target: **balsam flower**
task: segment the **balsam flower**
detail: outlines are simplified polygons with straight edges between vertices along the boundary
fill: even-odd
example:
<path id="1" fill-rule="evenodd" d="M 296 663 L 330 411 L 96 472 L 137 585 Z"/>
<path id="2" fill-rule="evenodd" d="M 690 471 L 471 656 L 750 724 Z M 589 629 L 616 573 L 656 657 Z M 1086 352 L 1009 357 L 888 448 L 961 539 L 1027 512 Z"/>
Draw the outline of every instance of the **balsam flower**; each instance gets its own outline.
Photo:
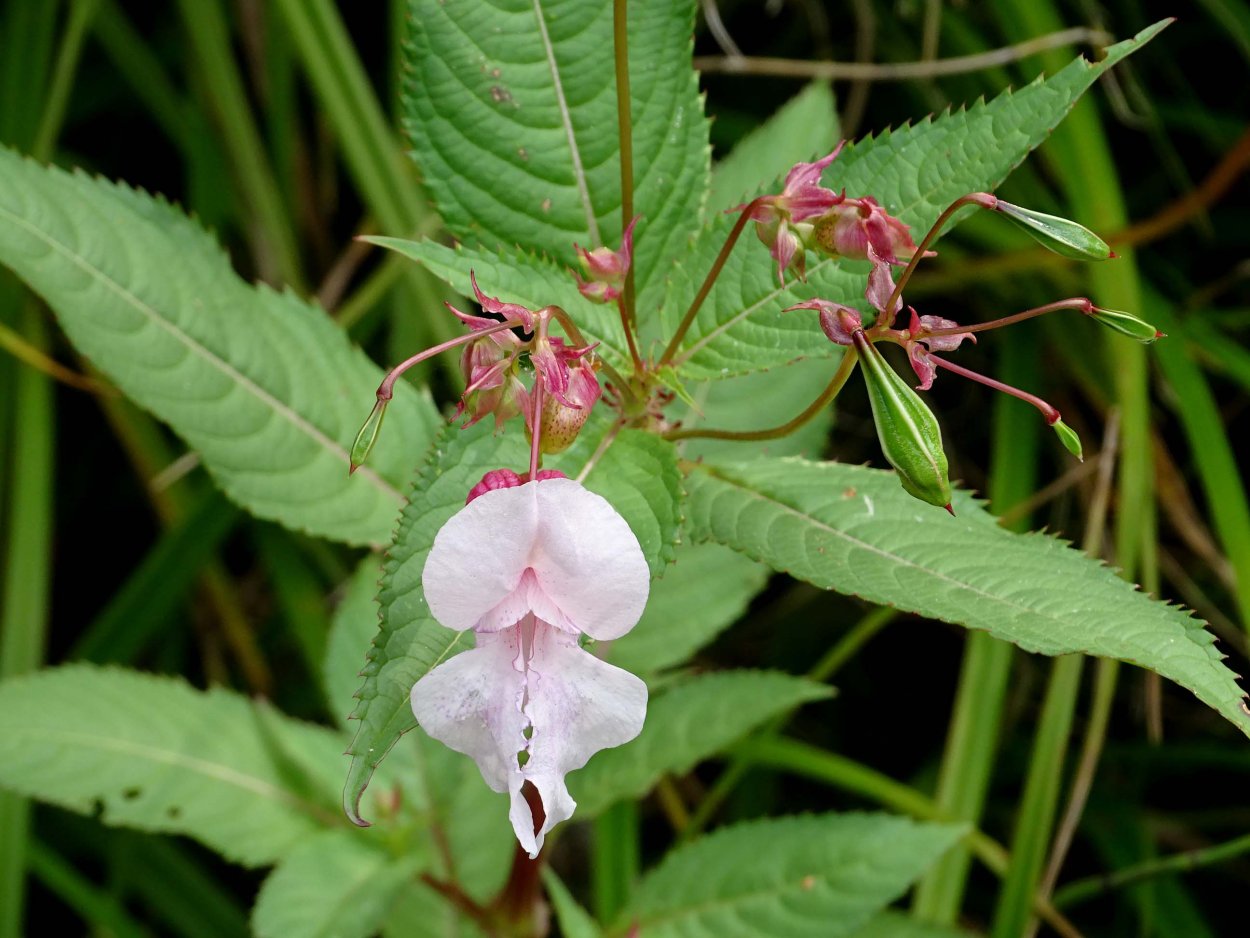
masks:
<path id="1" fill-rule="evenodd" d="M 621 295 L 621 290 L 632 261 L 632 241 L 634 228 L 641 216 L 635 216 L 623 232 L 621 248 L 616 252 L 604 246 L 588 251 L 574 243 L 583 270 L 587 276 L 586 281 L 574 271 L 579 291 L 585 298 L 602 303 L 616 301 Z"/>
<path id="2" fill-rule="evenodd" d="M 417 682 L 410 695 L 414 714 L 428 734 L 474 759 L 489 787 L 511 797 L 510 818 L 520 845 L 535 858 L 552 826 L 570 817 L 576 806 L 565 785 L 565 774 L 583 766 L 595 752 L 630 741 L 642 730 L 648 692 L 642 680 L 593 656 L 578 645 L 581 634 L 608 641 L 629 632 L 643 611 L 649 591 L 649 570 L 637 540 L 624 519 L 604 499 L 566 478 L 544 478 L 518 485 L 497 472 L 491 477 L 505 487 L 482 490 L 438 532 L 422 573 L 430 613 L 446 628 L 476 631 L 477 646 L 436 667 Z M 545 815 L 538 829 L 521 787 L 528 781 L 540 797 Z"/>
<path id="3" fill-rule="evenodd" d="M 736 211 L 749 210 L 749 219 L 756 222 L 756 235 L 766 245 L 777 264 L 779 282 L 784 283 L 784 271 L 793 265 L 800 280 L 805 277 L 805 250 L 811 231 L 810 220 L 823 215 L 842 199 L 839 195 L 819 184 L 824 170 L 835 160 L 843 147 L 841 142 L 829 155 L 815 162 L 795 164 L 787 175 L 781 193 L 763 197 L 729 210 Z"/>

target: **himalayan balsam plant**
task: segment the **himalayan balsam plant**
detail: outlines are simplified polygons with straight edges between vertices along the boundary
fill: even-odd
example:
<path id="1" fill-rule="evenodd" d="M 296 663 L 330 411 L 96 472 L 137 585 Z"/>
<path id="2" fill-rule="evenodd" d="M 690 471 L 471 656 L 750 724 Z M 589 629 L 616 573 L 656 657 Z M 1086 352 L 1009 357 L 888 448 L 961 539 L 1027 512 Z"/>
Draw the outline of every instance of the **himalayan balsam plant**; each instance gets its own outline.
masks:
<path id="1" fill-rule="evenodd" d="M 165 203 L 129 188 L 0 152 L 0 259 L 50 305 L 71 342 L 129 397 L 171 425 L 237 506 L 310 537 L 386 551 L 360 560 L 326 645 L 323 683 L 339 727 L 308 725 L 222 688 L 200 692 L 177 680 L 71 664 L 0 684 L 0 782 L 12 790 L 124 825 L 189 835 L 245 866 L 272 866 L 252 917 L 258 935 L 548 934 L 553 914 L 566 936 L 834 936 L 901 934 L 902 918 L 886 910 L 946 854 L 983 836 L 928 811 L 806 814 L 727 824 L 700 838 L 694 825 L 596 921 L 552 869 L 575 870 L 585 821 L 603 838 L 652 789 L 679 816 L 686 811 L 671 779 L 804 704 L 830 696 L 824 681 L 763 670 L 692 671 L 681 666 L 738 615 L 772 570 L 879 605 L 974 629 L 1046 656 L 1080 653 L 1131 662 L 1177 683 L 1250 736 L 1244 695 L 1201 623 L 1051 536 L 1008 532 L 951 480 L 942 424 L 926 396 L 937 378 L 959 377 L 1031 404 L 1074 461 L 1082 443 L 1050 402 L 958 362 L 961 350 L 1033 317 L 1092 319 L 1115 341 L 1153 343 L 1161 334 L 1136 312 L 1105 309 L 1097 297 L 1040 297 L 1035 307 L 991 321 L 952 321 L 909 301 L 911 275 L 938 255 L 940 235 L 976 211 L 1014 223 L 1063 257 L 1114 265 L 1108 245 L 1080 224 L 998 199 L 994 191 L 1102 73 L 1157 35 L 1163 24 L 995 100 L 853 141 L 827 136 L 816 152 L 796 152 L 783 118 L 764 128 L 766 158 L 728 158 L 712 177 L 708 129 L 690 60 L 694 3 L 657 0 L 495 6 L 467 0 L 412 0 L 403 103 L 412 155 L 451 240 L 369 236 L 472 299 L 419 309 L 440 340 L 383 374 L 320 311 L 297 295 L 242 283 L 202 227 Z M 797 456 L 858 371 L 886 469 Z M 464 384 L 445 414 L 405 372 L 442 361 Z M 1023 907 L 1061 930 L 1073 927 L 1043 898 Z"/>

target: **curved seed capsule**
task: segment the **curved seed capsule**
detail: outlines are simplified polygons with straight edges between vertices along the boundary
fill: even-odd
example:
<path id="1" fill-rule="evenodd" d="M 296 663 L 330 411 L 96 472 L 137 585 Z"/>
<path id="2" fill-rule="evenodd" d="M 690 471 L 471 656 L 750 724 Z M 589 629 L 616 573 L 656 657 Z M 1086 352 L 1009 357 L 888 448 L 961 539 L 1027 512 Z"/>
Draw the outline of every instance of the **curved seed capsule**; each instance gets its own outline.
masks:
<path id="1" fill-rule="evenodd" d="M 350 452 L 349 474 L 354 473 L 366 460 L 378 437 L 388 401 L 379 399 L 365 422 L 358 433 Z"/>
<path id="2" fill-rule="evenodd" d="M 1079 460 L 1083 462 L 1083 448 L 1078 434 L 1060 419 L 1050 425 L 1059 438 L 1064 447 Z"/>
<path id="3" fill-rule="evenodd" d="M 886 362 L 877 348 L 866 337 L 861 330 L 852 336 L 859 354 L 880 444 L 887 461 L 895 468 L 904 490 L 925 502 L 950 510 L 951 490 L 948 478 L 948 464 L 942 445 L 940 428 L 934 415 L 916 393 Z"/>
<path id="4" fill-rule="evenodd" d="M 1056 254 L 1076 260 L 1102 261 L 1114 256 L 1109 246 L 1095 234 L 1077 223 L 1064 218 L 1024 208 L 998 199 L 994 208 L 1022 227 L 1041 244 Z"/>
<path id="5" fill-rule="evenodd" d="M 1095 307 L 1089 315 L 1096 321 L 1113 330 L 1134 339 L 1143 344 L 1151 344 L 1164 335 L 1152 325 L 1129 313 Z"/>

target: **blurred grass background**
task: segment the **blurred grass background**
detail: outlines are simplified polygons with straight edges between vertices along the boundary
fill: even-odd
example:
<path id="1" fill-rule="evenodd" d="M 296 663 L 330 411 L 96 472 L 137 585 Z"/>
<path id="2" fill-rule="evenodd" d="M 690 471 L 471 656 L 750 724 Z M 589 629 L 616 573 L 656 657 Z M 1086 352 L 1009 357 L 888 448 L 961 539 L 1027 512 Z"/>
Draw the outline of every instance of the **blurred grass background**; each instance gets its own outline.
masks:
<path id="1" fill-rule="evenodd" d="M 925 313 L 966 321 L 994 318 L 1061 296 L 1088 294 L 1100 305 L 1139 312 L 1170 335 L 1149 350 L 1114 341 L 1073 315 L 989 335 L 963 362 L 1048 397 L 1086 440 L 1086 463 L 1074 465 L 1027 407 L 946 375 L 931 394 L 948 436 L 953 472 L 1017 528 L 1045 527 L 1105 558 L 1153 593 L 1190 606 L 1211 622 L 1235 671 L 1250 672 L 1250 517 L 1242 468 L 1250 384 L 1250 202 L 1243 172 L 1250 163 L 1250 8 L 1236 0 L 1203 0 L 1178 7 L 1154 2 L 883 0 L 704 3 L 696 38 L 718 156 L 803 86 L 796 77 L 715 72 L 728 52 L 815 62 L 923 63 L 974 55 L 1078 25 L 1122 38 L 1169 14 L 1184 17 L 1111 75 L 999 192 L 1013 201 L 1075 218 L 1111 240 L 1120 260 L 1096 267 L 1058 261 L 992 218 L 974 217 L 947 238 L 907 294 Z M 814 660 L 841 696 L 743 745 L 728 762 L 672 782 L 696 812 L 684 821 L 648 802 L 597 821 L 594 906 L 610 913 L 635 867 L 709 821 L 801 809 L 874 805 L 964 816 L 1005 847 L 947 859 L 915 893 L 915 914 L 1007 938 L 1025 933 L 1032 896 L 1042 891 L 1089 935 L 1223 935 L 1235 930 L 1250 875 L 1250 749 L 1215 715 L 1144 673 L 1089 660 L 1035 658 L 982 635 L 876 610 L 777 577 L 740 623 L 700 656 L 699 664 L 769 665 L 803 673 Z M 313 295 L 381 363 L 448 334 L 442 287 L 418 269 L 353 242 L 356 233 L 438 234 L 395 126 L 404 2 L 335 5 L 329 0 L 185 0 L 163 5 L 104 0 L 0 0 L 0 142 L 41 158 L 119 179 L 174 199 L 216 231 L 241 273 Z M 226 503 L 176 437 L 110 390 L 60 337 L 49 312 L 0 272 L 0 677 L 71 659 L 121 663 L 266 695 L 295 716 L 328 721 L 314 685 L 333 598 L 354 565 L 351 552 L 249 518 Z M 0 938 L 57 929 L 103 935 L 241 935 L 260 874 L 236 869 L 189 841 L 138 835 L 0 794 Z M 857 136 L 1025 83 L 1089 47 L 1071 45 L 959 75 L 834 81 L 844 135 Z M 867 405 L 848 388 L 828 453 L 848 462 L 877 459 Z M 1139 877 L 1121 886 L 1087 878 L 1115 868 Z M 446 398 L 455 394 L 453 374 L 426 372 Z"/>

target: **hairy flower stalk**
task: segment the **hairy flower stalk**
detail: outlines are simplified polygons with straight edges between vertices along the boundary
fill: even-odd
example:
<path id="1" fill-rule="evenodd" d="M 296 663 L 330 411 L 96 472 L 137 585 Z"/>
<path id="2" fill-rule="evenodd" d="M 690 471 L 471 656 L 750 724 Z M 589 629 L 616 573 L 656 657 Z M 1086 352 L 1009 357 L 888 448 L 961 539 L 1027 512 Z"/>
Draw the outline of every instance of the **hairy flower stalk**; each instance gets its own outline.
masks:
<path id="1" fill-rule="evenodd" d="M 467 505 L 438 532 L 422 573 L 425 597 L 434 618 L 449 629 L 475 631 L 477 646 L 435 667 L 415 684 L 410 695 L 414 714 L 428 734 L 474 759 L 489 787 L 510 797 L 510 819 L 519 842 L 532 859 L 537 856 L 550 829 L 571 816 L 576 806 L 565 785 L 565 774 L 582 766 L 598 750 L 624 744 L 642 731 L 648 690 L 642 680 L 593 656 L 578 645 L 581 634 L 600 640 L 616 639 L 634 627 L 646 604 L 650 579 L 647 564 L 631 528 L 607 501 L 573 481 L 545 471 L 526 483 L 508 470 L 496 470 L 473 488 Z M 542 805 L 542 819 L 538 824 L 522 788 L 532 785 Z"/>

